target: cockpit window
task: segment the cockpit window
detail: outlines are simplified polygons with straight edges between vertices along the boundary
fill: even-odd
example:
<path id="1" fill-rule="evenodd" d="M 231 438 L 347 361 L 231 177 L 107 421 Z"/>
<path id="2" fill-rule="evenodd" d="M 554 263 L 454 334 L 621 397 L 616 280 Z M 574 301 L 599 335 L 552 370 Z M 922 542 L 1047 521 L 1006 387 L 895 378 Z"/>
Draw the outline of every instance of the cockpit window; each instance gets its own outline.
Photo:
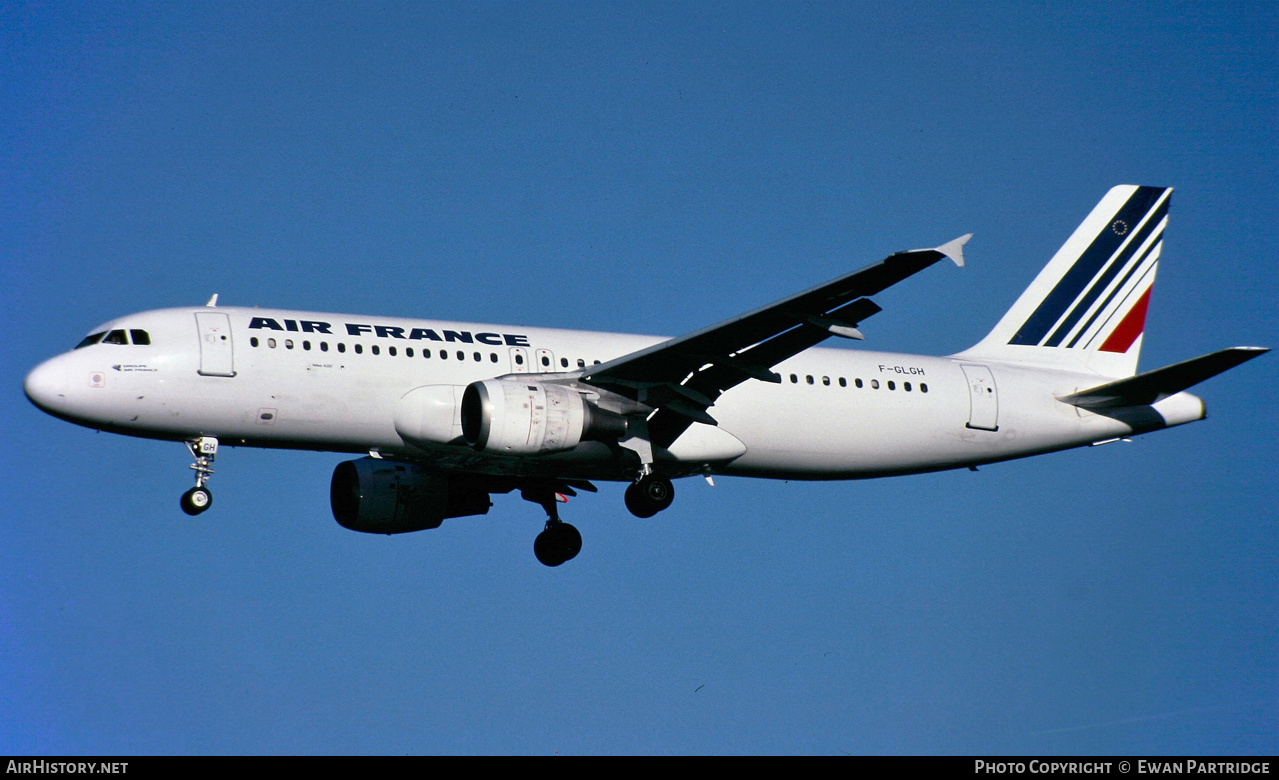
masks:
<path id="1" fill-rule="evenodd" d="M 80 343 L 76 345 L 75 349 L 77 349 L 98 343 L 106 333 L 105 331 L 91 334 L 85 337 Z"/>
<path id="2" fill-rule="evenodd" d="M 78 349 L 100 343 L 106 344 L 127 345 L 131 343 L 135 345 L 151 345 L 151 340 L 148 331 L 140 329 L 131 329 L 126 332 L 123 328 L 115 330 L 98 332 L 85 337 L 74 349 Z"/>

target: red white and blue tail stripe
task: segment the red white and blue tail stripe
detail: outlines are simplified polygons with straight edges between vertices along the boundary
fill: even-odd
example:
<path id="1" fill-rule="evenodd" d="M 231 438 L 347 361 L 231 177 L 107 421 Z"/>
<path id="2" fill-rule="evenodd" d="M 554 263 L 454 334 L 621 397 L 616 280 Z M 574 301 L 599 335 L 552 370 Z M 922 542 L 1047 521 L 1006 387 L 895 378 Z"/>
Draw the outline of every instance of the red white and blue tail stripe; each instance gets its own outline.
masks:
<path id="1" fill-rule="evenodd" d="M 968 357 L 1033 363 L 1068 369 L 1073 368 L 1112 377 L 1132 376 L 1136 371 L 1145 318 L 1166 227 L 1171 188 L 1123 185 L 1110 190 L 986 338 L 963 355 Z"/>

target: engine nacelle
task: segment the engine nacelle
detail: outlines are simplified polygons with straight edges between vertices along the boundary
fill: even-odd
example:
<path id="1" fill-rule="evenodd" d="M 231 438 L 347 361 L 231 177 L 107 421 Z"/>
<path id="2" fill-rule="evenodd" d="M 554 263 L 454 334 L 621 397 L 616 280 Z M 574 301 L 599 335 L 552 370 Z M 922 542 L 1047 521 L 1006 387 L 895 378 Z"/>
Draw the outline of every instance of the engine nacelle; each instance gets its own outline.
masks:
<path id="1" fill-rule="evenodd" d="M 389 534 L 409 532 L 438 527 L 446 518 L 487 513 L 492 504 L 488 492 L 480 481 L 473 478 L 449 476 L 428 470 L 416 464 L 366 457 L 341 463 L 335 469 L 331 483 L 331 504 L 334 517 L 342 527 L 361 532 Z"/>
<path id="2" fill-rule="evenodd" d="M 465 387 L 458 385 L 428 385 L 415 388 L 404 395 L 397 404 L 394 419 L 394 425 L 397 432 L 404 440 L 416 444 L 440 444 L 463 443 L 459 409 Z"/>
<path id="3" fill-rule="evenodd" d="M 584 440 L 608 441 L 620 438 L 626 434 L 626 420 L 622 415 L 604 410 L 588 402 L 583 395 L 570 387 L 533 381 L 491 379 L 469 384 L 462 397 L 460 422 L 464 441 L 478 451 L 502 455 L 536 455 L 570 450 Z"/>

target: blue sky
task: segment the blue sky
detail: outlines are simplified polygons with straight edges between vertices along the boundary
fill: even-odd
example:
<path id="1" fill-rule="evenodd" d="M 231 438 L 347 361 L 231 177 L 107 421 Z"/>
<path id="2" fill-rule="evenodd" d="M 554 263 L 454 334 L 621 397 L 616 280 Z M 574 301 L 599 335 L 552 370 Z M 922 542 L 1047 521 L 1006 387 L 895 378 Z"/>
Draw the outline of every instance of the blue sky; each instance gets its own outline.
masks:
<path id="1" fill-rule="evenodd" d="M 1274 248 L 1279 242 L 1279 11 L 1268 3 L 1086 3 L 610 4 L 472 3 L 13 4 L 0 7 L 0 285 L 5 446 L 0 452 L 0 753 L 1275 753 L 1279 748 L 1279 549 L 1274 355 L 1202 384 L 1208 420 L 1119 444 L 964 471 L 867 482 L 680 481 L 675 507 L 650 521 L 630 517 L 614 484 L 563 509 L 586 537 L 580 557 L 552 571 L 531 556 L 540 510 L 504 495 L 487 517 L 450 520 L 437 530 L 391 538 L 352 534 L 332 521 L 326 486 L 340 455 L 229 449 L 219 456 L 214 510 L 191 520 L 176 505 L 191 479 L 183 446 L 94 433 L 42 415 L 21 394 L 21 376 L 105 320 L 132 311 L 205 302 L 444 318 L 679 335 L 903 250 L 974 232 L 964 270 L 941 264 L 876 298 L 885 311 L 866 324 L 867 348 L 947 355 L 980 339 L 1109 186 L 1123 182 L 1177 187 L 1141 362 L 1148 369 L 1235 344 L 1279 345 Z"/>

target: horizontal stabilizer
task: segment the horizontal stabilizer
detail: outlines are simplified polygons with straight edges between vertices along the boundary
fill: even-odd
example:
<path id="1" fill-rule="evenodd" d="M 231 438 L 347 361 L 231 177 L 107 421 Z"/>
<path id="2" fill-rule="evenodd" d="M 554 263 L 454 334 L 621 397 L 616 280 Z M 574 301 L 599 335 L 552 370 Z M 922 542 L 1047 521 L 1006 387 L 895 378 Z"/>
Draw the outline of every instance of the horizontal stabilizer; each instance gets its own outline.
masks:
<path id="1" fill-rule="evenodd" d="M 1148 405 L 1187 389 L 1205 380 L 1270 351 L 1261 347 L 1236 347 L 1213 353 L 1059 398 L 1063 402 L 1089 409 L 1100 409 Z"/>

